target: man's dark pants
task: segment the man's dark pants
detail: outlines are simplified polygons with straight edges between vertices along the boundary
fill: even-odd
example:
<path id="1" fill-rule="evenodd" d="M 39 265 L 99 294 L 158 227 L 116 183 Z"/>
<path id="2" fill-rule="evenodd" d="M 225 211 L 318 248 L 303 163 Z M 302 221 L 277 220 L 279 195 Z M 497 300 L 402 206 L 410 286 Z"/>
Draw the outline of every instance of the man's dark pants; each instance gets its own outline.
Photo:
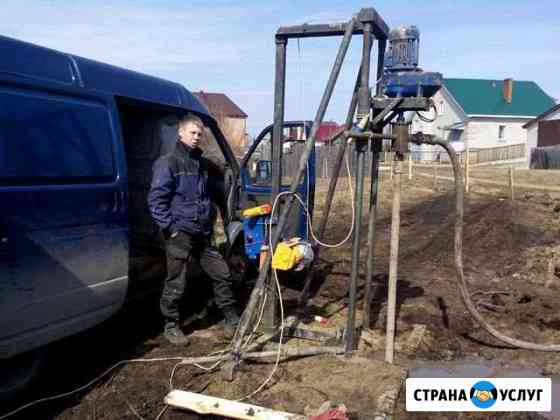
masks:
<path id="1" fill-rule="evenodd" d="M 235 302 L 231 288 L 231 278 L 228 266 L 221 254 L 211 244 L 210 237 L 189 235 L 183 232 L 179 232 L 176 236 L 166 240 L 167 268 L 168 274 L 165 283 L 160 303 L 162 313 L 167 320 L 178 322 L 180 317 L 179 305 L 184 294 L 189 275 L 189 270 L 192 270 L 192 262 L 198 259 L 201 269 L 211 278 L 216 305 L 221 309 L 231 307 Z"/>

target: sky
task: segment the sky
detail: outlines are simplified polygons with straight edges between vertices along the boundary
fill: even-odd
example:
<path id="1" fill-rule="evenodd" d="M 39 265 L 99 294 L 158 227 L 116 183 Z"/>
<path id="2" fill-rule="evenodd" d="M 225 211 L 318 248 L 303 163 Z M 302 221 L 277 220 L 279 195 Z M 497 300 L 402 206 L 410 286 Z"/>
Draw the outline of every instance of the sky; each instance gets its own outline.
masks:
<path id="1" fill-rule="evenodd" d="M 556 0 L 522 1 L 512 0 L 424 1 L 286 0 L 281 1 L 175 0 L 2 0 L 0 11 L 0 34 L 171 80 L 182 84 L 191 91 L 224 92 L 248 114 L 248 132 L 253 135 L 272 122 L 275 55 L 274 35 L 279 27 L 309 23 L 330 23 L 347 21 L 363 7 L 374 7 L 389 26 L 416 25 L 420 30 L 420 66 L 425 70 L 441 72 L 445 77 L 464 78 L 533 80 L 553 98 L 560 99 L 560 2 Z M 287 52 L 286 119 L 313 119 L 317 109 L 341 40 L 336 38 L 289 40 Z M 344 121 L 361 56 L 362 37 L 354 36 L 325 120 Z"/>

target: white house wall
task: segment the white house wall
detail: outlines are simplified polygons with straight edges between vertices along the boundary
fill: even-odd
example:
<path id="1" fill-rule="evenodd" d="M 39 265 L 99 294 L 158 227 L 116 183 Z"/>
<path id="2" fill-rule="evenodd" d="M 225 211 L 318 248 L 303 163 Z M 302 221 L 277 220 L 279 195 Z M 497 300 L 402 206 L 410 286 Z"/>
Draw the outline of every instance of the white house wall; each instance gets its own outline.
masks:
<path id="1" fill-rule="evenodd" d="M 526 131 L 522 126 L 531 119 L 512 118 L 471 117 L 468 124 L 467 133 L 468 142 L 470 148 L 486 148 L 524 143 L 528 140 Z M 505 126 L 504 136 L 503 139 L 499 139 L 499 126 Z"/>
<path id="2" fill-rule="evenodd" d="M 560 119 L 560 109 L 557 110 L 546 116 L 543 120 L 548 121 L 552 120 L 556 120 Z"/>
<path id="3" fill-rule="evenodd" d="M 427 123 L 420 120 L 416 114 L 413 119 L 411 130 L 412 133 L 421 132 L 439 137 L 450 141 L 451 131 L 444 128 L 459 123 L 464 123 L 466 120 L 466 116 L 462 110 L 451 97 L 446 89 L 443 88 L 434 95 L 433 99 L 438 110 L 438 114 L 436 120 L 431 123 Z M 438 146 L 420 145 L 411 145 L 414 158 L 420 160 L 434 160 L 442 149 Z M 456 141 L 464 141 L 464 135 L 462 130 L 454 131 L 459 135 L 451 140 Z"/>
<path id="4" fill-rule="evenodd" d="M 528 157 L 530 158 L 531 153 L 531 149 L 537 147 L 538 133 L 538 124 L 532 124 L 527 130 L 527 145 Z"/>
<path id="5" fill-rule="evenodd" d="M 431 134 L 441 138 L 448 139 L 450 132 L 449 130 L 445 130 L 445 127 L 464 121 L 465 117 L 463 112 L 450 97 L 446 89 L 444 87 L 434 95 L 433 99 L 438 109 L 438 115 L 436 119 L 433 123 L 427 123 L 422 121 L 416 116 L 414 117 L 412 127 L 412 133 L 421 131 L 427 134 Z M 443 113 L 441 113 L 442 107 L 443 102 Z"/>

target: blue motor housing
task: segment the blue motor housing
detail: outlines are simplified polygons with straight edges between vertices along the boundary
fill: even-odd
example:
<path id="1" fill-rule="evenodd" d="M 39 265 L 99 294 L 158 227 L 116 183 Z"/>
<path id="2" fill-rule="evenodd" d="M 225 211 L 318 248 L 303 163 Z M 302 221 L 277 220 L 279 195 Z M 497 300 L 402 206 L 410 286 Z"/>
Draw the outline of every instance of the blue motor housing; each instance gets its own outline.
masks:
<path id="1" fill-rule="evenodd" d="M 389 47 L 384 65 L 385 69 L 383 78 L 384 94 L 389 97 L 417 97 L 430 98 L 441 88 L 442 82 L 442 77 L 441 73 L 429 72 L 424 72 L 418 67 L 419 63 L 419 49 L 420 33 L 417 27 L 402 25 L 391 30 L 389 36 Z"/>
<path id="2" fill-rule="evenodd" d="M 443 78 L 441 73 L 434 72 L 412 71 L 400 71 L 398 72 L 386 72 L 383 78 L 384 94 L 389 97 L 424 97 L 428 98 L 433 96 L 441 87 Z"/>

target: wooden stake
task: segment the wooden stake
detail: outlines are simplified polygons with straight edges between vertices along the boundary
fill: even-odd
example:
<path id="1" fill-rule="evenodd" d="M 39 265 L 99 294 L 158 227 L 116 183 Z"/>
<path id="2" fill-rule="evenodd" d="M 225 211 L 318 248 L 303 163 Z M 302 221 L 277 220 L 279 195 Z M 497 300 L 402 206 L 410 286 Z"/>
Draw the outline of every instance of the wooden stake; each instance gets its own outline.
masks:
<path id="1" fill-rule="evenodd" d="M 386 327 L 386 332 L 385 361 L 393 364 L 394 356 L 396 313 L 397 291 L 397 278 L 398 260 L 399 242 L 401 191 L 401 165 L 402 155 L 396 154 L 395 175 L 393 181 L 393 194 L 390 245 L 390 259 L 388 289 Z"/>
<path id="2" fill-rule="evenodd" d="M 391 181 L 393 178 L 393 169 L 394 161 L 393 163 L 394 158 L 394 154 L 390 153 L 389 156 L 390 156 L 389 161 L 390 165 L 389 169 L 390 177 Z"/>
<path id="3" fill-rule="evenodd" d="M 412 180 L 412 153 L 409 153 L 408 156 L 408 179 L 411 180 Z"/>
<path id="4" fill-rule="evenodd" d="M 469 172 L 470 152 L 468 144 L 468 140 L 466 143 L 465 168 L 465 192 L 469 192 Z"/>
<path id="5" fill-rule="evenodd" d="M 306 420 L 305 416 L 284 412 L 277 411 L 270 409 L 258 406 L 220 398 L 198 394 L 180 390 L 171 390 L 163 400 L 168 405 L 193 411 L 199 414 L 207 415 L 211 414 L 238 419 L 255 420 Z"/>
<path id="6" fill-rule="evenodd" d="M 513 167 L 510 166 L 509 169 L 509 180 L 510 196 L 512 201 L 516 200 L 515 199 L 514 186 L 514 171 Z"/>
<path id="7" fill-rule="evenodd" d="M 556 254 L 554 250 L 553 251 L 548 263 L 547 272 L 547 279 L 545 283 L 545 288 L 551 288 L 557 281 L 555 274 L 556 262 Z"/>

